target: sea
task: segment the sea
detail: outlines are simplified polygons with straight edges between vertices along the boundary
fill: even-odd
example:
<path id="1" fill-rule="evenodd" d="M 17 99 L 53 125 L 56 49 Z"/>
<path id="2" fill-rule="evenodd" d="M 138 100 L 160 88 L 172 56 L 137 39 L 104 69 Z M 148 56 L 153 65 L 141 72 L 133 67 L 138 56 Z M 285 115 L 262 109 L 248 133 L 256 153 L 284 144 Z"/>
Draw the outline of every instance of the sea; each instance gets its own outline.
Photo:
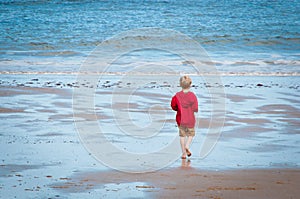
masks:
<path id="1" fill-rule="evenodd" d="M 189 0 L 185 1 L 175 0 L 104 0 L 100 1 L 92 0 L 0 0 L 0 74 L 55 73 L 72 74 L 78 72 L 82 64 L 99 45 L 117 35 L 138 29 L 152 28 L 175 31 L 190 38 L 205 50 L 219 72 L 234 75 L 270 75 L 279 76 L 283 75 L 294 76 L 300 76 L 300 0 Z M 167 61 L 160 64 L 165 65 L 171 64 L 184 65 L 184 62 L 172 63 L 172 59 L 177 57 L 169 52 Z M 129 64 L 137 60 L 127 55 L 127 61 L 123 62 Z M 154 52 L 146 52 L 144 56 L 155 56 L 150 62 L 157 58 Z M 117 71 L 121 72 L 125 68 L 120 66 Z M 138 40 L 144 38 L 136 35 Z"/>

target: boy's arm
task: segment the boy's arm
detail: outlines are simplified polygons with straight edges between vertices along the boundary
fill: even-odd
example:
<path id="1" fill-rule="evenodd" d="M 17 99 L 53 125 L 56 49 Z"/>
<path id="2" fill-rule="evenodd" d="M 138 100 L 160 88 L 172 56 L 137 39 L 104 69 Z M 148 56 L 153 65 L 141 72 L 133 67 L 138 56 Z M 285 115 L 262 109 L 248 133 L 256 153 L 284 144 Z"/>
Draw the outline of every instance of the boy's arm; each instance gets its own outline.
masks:
<path id="1" fill-rule="evenodd" d="M 174 96 L 171 101 L 171 106 L 174 111 L 177 111 L 178 109 L 177 99 L 176 96 Z"/>
<path id="2" fill-rule="evenodd" d="M 192 108 L 192 109 L 194 112 L 198 112 L 198 101 L 196 96 L 194 94 L 194 102 Z"/>

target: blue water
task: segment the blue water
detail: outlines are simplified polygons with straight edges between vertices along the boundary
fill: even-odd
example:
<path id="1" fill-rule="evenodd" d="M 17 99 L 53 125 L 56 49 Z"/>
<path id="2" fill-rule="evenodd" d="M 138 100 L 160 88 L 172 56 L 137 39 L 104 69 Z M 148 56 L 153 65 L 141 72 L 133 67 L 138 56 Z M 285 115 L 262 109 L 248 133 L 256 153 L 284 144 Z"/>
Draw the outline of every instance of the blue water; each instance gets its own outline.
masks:
<path id="1" fill-rule="evenodd" d="M 80 65 L 87 55 L 98 45 L 105 40 L 119 33 L 137 28 L 150 27 L 164 28 L 178 31 L 192 38 L 205 48 L 211 58 L 215 63 L 220 71 L 231 72 L 247 72 L 300 73 L 300 1 L 296 0 L 285 1 L 255 0 L 250 1 L 242 0 L 223 1 L 213 0 L 202 0 L 178 1 L 174 0 L 128 1 L 81 1 L 77 0 L 67 1 L 56 0 L 50 1 L 2 0 L 0 4 L 0 69 L 1 73 L 14 71 L 25 72 L 41 71 L 46 72 L 73 72 L 78 70 Z"/>

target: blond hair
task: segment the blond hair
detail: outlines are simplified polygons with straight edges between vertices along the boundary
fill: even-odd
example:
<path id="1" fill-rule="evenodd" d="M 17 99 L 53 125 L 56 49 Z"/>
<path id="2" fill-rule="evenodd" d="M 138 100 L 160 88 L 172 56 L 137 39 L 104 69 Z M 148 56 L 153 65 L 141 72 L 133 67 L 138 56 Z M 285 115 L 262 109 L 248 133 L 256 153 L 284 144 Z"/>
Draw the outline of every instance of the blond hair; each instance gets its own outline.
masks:
<path id="1" fill-rule="evenodd" d="M 186 75 L 181 77 L 180 78 L 180 85 L 183 89 L 187 89 L 190 88 L 190 87 L 192 83 L 192 81 L 190 77 Z"/>

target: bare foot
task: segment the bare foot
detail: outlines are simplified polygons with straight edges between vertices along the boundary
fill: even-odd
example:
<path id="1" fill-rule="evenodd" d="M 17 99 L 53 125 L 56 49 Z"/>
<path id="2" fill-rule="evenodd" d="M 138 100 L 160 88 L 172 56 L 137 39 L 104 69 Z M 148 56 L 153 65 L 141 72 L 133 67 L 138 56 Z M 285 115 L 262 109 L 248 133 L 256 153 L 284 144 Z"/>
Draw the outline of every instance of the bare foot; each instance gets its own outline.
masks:
<path id="1" fill-rule="evenodd" d="M 189 157 L 193 154 L 189 151 L 189 149 L 186 148 L 186 152 L 188 157 Z"/>

